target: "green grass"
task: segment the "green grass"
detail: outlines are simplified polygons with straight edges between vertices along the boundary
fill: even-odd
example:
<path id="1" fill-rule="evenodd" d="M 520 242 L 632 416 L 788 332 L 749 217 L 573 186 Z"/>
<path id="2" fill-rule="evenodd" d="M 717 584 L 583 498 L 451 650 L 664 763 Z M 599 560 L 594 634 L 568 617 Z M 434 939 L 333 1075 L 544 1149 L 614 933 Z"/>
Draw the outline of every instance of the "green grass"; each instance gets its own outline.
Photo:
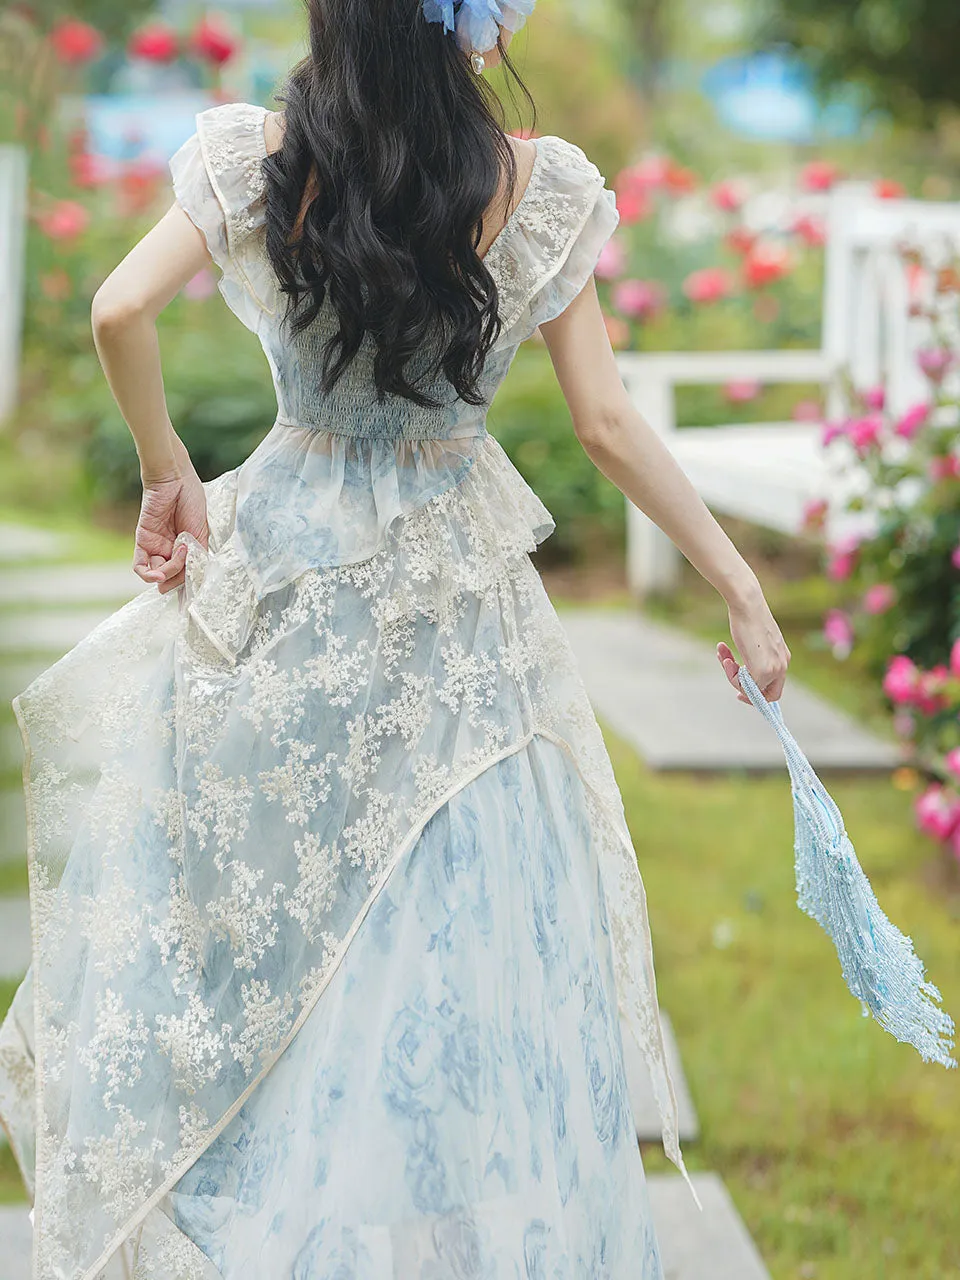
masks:
<path id="1" fill-rule="evenodd" d="M 703 1132 L 699 1142 L 684 1145 L 688 1167 L 720 1172 L 776 1280 L 811 1277 L 821 1280 L 939 1280 L 960 1275 L 960 1236 L 956 1230 L 960 1187 L 960 1073 L 927 1063 L 863 1016 L 844 985 L 833 944 L 796 905 L 792 861 L 793 820 L 788 776 L 703 778 L 652 774 L 626 746 L 607 735 L 649 899 L 661 1004 L 672 1018 Z M 950 1012 L 960 1014 L 960 890 L 957 879 L 913 828 L 909 795 L 879 780 L 830 781 L 859 856 L 885 911 L 914 941 Z M 659 1147 L 643 1148 L 647 1171 L 672 1170 Z"/>
<path id="2" fill-rule="evenodd" d="M 0 502 L 0 525 L 12 524 L 25 526 L 60 535 L 61 541 L 55 553 L 47 557 L 31 558 L 28 565 L 98 564 L 132 559 L 135 516 L 130 524 L 129 535 L 96 525 L 81 514 L 69 509 L 53 512 L 39 512 L 33 508 Z M 27 562 L 14 567 L 28 567 Z"/>

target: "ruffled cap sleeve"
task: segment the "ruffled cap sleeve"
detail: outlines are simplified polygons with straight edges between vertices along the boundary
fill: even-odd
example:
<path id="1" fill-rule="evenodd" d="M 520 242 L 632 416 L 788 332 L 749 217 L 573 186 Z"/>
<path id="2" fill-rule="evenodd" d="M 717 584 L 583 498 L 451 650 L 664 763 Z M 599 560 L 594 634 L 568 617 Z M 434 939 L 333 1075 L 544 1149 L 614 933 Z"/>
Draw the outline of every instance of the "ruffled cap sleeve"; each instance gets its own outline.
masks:
<path id="1" fill-rule="evenodd" d="M 557 317 L 579 293 L 593 273 L 602 250 L 620 222 L 615 193 L 607 187 L 604 175 L 577 145 L 555 135 L 545 135 L 537 140 L 537 155 L 527 188 L 510 219 L 491 247 L 487 264 L 498 284 L 503 339 L 513 345 L 529 337 L 539 325 Z"/>
<path id="2" fill-rule="evenodd" d="M 261 165 L 267 153 L 264 132 L 266 109 L 252 104 L 233 102 L 205 110 L 196 116 L 196 131 L 169 160 L 175 199 L 204 236 L 210 256 L 223 274 L 218 287 L 229 305 L 247 327 L 256 332 L 263 314 L 275 315 L 279 288 L 262 248 L 266 218 L 266 182 Z"/>

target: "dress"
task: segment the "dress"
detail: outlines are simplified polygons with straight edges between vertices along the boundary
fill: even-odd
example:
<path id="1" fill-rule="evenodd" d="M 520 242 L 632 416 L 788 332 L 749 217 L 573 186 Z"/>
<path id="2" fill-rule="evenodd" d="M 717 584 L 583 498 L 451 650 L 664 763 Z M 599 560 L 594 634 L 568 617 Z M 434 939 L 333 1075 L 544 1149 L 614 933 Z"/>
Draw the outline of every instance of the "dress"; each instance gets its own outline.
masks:
<path id="1" fill-rule="evenodd" d="M 662 1274 L 626 1087 L 618 1009 L 644 1052 L 661 1112 L 664 1148 L 684 1174 L 673 1087 L 665 1061 L 643 887 L 609 759 L 564 633 L 529 555 L 555 525 L 485 427 L 485 411 L 523 339 L 563 309 L 585 283 L 618 219 L 613 193 L 580 148 L 554 135 L 539 138 L 530 184 L 485 259 L 498 285 L 503 330 L 483 372 L 485 406 L 467 406 L 438 383 L 439 410 L 374 395 L 368 348 L 328 396 L 314 391 L 327 310 L 296 340 L 280 339 L 281 302 L 264 248 L 264 109 L 242 102 L 206 110 L 171 164 L 176 198 L 206 237 L 228 305 L 260 338 L 277 386 L 278 421 L 243 464 L 208 483 L 209 549 L 189 539 L 185 586 L 164 596 L 149 588 L 115 613 L 13 700 L 24 743 L 33 959 L 0 1031 L 0 1115 L 33 1201 L 36 1280 L 92 1280 L 123 1257 L 138 1280 L 598 1280 L 660 1280 Z"/>

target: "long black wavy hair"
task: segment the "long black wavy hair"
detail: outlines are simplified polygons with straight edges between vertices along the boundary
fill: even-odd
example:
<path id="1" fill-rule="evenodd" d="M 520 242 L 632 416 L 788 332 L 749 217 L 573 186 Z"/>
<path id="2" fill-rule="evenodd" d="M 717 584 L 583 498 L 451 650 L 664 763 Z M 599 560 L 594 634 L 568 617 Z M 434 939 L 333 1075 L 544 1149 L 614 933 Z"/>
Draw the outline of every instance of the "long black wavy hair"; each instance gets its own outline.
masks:
<path id="1" fill-rule="evenodd" d="M 358 352 L 367 331 L 375 342 L 374 375 L 379 401 L 394 393 L 431 408 L 440 402 L 418 388 L 421 381 L 445 375 L 459 397 L 471 404 L 484 403 L 478 384 L 488 350 L 500 333 L 496 283 L 476 251 L 483 232 L 482 219 L 506 175 L 511 208 L 517 180 L 517 164 L 502 122 L 502 104 L 441 22 L 426 22 L 419 0 L 308 0 L 310 54 L 293 68 L 278 99 L 286 106 L 282 146 L 263 162 L 266 181 L 266 248 L 288 302 L 284 320 L 297 334 L 315 319 L 328 292 L 340 324 L 323 349 L 322 390 L 329 391 Z M 404 372 L 409 360 L 435 348 L 438 352 L 427 373 L 411 381 Z M 503 64 L 536 114 L 532 98 L 498 40 Z"/>

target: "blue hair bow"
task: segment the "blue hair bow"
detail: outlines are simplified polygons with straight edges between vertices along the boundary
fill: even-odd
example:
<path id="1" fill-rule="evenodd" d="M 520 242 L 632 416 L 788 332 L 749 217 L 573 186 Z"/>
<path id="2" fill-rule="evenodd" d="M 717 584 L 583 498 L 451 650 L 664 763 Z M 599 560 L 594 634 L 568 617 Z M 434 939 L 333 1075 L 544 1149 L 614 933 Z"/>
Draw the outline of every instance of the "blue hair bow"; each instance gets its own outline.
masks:
<path id="1" fill-rule="evenodd" d="M 511 31 L 519 30 L 535 7 L 535 0 L 422 0 L 422 9 L 427 22 L 442 22 L 447 33 L 454 30 L 459 47 L 467 52 L 489 50 L 497 44 L 498 27 L 502 26 Z"/>
<path id="2" fill-rule="evenodd" d="M 774 727 L 783 749 L 791 780 L 795 823 L 796 880 L 798 905 L 822 927 L 835 943 L 846 985 L 861 1002 L 864 1016 L 870 1014 L 899 1041 L 914 1045 L 924 1061 L 938 1062 L 948 1068 L 958 1064 L 948 1051 L 953 1047 L 954 1023 L 948 1014 L 938 1006 L 941 992 L 924 978 L 924 967 L 914 951 L 912 940 L 901 933 L 884 914 L 860 865 L 839 810 L 784 723 L 779 702 L 767 700 L 743 664 L 738 673 L 741 687 L 752 703 Z"/>

